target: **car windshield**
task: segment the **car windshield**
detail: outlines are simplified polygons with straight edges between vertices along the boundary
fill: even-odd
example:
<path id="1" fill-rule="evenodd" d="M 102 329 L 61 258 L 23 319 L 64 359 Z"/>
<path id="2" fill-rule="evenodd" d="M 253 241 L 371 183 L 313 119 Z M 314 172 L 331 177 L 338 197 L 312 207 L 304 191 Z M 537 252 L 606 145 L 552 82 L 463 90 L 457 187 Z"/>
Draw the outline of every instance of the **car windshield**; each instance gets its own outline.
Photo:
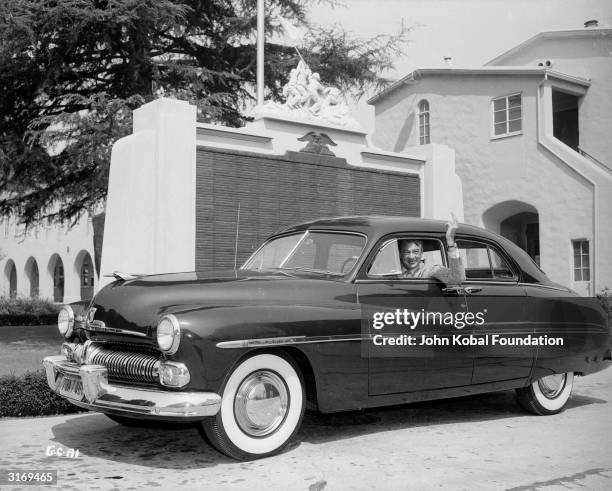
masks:
<path id="1" fill-rule="evenodd" d="M 345 233 L 305 231 L 301 233 L 286 235 L 274 238 L 267 242 L 242 265 L 241 269 L 261 270 L 268 269 L 292 270 L 339 275 L 344 275 L 350 272 L 356 264 L 364 248 L 366 241 L 365 236 Z"/>

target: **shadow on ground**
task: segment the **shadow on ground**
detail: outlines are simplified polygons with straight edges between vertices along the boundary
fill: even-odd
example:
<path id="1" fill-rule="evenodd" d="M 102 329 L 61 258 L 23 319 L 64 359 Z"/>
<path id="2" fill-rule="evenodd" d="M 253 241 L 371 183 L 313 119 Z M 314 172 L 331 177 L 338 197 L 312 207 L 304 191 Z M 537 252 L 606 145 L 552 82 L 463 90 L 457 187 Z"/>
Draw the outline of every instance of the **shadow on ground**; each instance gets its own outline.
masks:
<path id="1" fill-rule="evenodd" d="M 220 454 L 202 439 L 196 428 L 192 426 L 157 428 L 124 427 L 98 413 L 88 413 L 52 427 L 54 441 L 70 448 L 78 448 L 81 454 L 118 462 L 155 468 L 180 469 L 199 469 L 236 462 Z M 516 403 L 513 392 L 501 392 L 482 395 L 358 411 L 345 412 L 325 415 L 313 412 L 306 413 L 301 427 L 290 446 L 289 451 L 304 442 L 314 445 L 382 432 L 427 426 L 433 429 L 448 424 L 469 424 L 489 420 L 499 420 L 502 425 L 504 419 L 520 417 L 537 417 L 526 414 Z M 575 395 L 568 404 L 566 411 L 592 404 L 607 403 L 603 400 L 583 395 Z"/>

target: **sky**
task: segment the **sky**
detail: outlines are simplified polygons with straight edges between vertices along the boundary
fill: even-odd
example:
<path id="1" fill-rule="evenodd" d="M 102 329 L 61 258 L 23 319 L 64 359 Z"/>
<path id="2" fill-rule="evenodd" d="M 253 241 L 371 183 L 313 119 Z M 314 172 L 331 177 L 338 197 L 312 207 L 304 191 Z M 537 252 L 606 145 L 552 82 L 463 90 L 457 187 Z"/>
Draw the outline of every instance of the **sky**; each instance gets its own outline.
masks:
<path id="1" fill-rule="evenodd" d="M 454 67 L 479 66 L 542 31 L 551 30 L 583 28 L 584 21 L 597 18 L 600 27 L 612 27 L 612 0 L 377 0 L 343 0 L 344 7 L 333 7 L 317 4 L 311 8 L 310 21 L 324 25 L 340 24 L 345 30 L 358 37 L 368 38 L 382 33 L 391 34 L 399 32 L 402 20 L 407 26 L 416 26 L 410 36 L 412 42 L 407 46 L 403 57 L 396 60 L 396 72 L 389 74 L 394 78 L 400 78 L 416 68 L 443 66 L 443 57 L 450 56 Z M 362 100 L 356 108 L 354 115 L 367 130 L 373 129 L 373 109 Z"/>

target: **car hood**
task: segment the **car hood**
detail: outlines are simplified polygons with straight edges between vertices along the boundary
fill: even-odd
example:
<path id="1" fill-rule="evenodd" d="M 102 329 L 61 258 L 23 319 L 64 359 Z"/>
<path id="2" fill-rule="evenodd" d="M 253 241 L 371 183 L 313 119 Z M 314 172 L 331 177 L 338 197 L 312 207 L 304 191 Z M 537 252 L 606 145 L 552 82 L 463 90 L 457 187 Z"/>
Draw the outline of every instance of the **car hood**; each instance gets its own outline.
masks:
<path id="1" fill-rule="evenodd" d="M 337 276 L 326 276 L 315 274 L 242 270 L 226 270 L 205 273 L 199 272 L 175 273 L 144 276 L 129 280 L 118 280 L 106 286 L 92 299 L 93 316 L 90 314 L 97 337 L 114 336 L 111 331 L 121 330 L 118 334 L 130 334 L 150 337 L 161 316 L 167 314 L 206 309 L 222 306 L 269 305 L 321 305 L 334 296 L 349 292 L 352 287 Z"/>

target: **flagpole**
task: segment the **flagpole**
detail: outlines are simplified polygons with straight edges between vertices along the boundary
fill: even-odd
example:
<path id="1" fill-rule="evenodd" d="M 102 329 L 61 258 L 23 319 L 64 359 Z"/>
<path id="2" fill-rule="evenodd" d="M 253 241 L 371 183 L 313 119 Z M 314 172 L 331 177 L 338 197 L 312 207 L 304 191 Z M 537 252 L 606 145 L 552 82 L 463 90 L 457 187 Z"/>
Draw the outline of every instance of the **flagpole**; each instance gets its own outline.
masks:
<path id="1" fill-rule="evenodd" d="M 264 0 L 257 0 L 257 105 L 263 105 L 264 101 L 264 42 L 265 40 L 264 23 L 265 14 L 264 9 Z"/>
<path id="2" fill-rule="evenodd" d="M 294 48 L 298 55 L 300 59 L 303 63 L 307 65 L 307 64 L 302 55 L 297 47 L 298 46 L 294 46 Z"/>

